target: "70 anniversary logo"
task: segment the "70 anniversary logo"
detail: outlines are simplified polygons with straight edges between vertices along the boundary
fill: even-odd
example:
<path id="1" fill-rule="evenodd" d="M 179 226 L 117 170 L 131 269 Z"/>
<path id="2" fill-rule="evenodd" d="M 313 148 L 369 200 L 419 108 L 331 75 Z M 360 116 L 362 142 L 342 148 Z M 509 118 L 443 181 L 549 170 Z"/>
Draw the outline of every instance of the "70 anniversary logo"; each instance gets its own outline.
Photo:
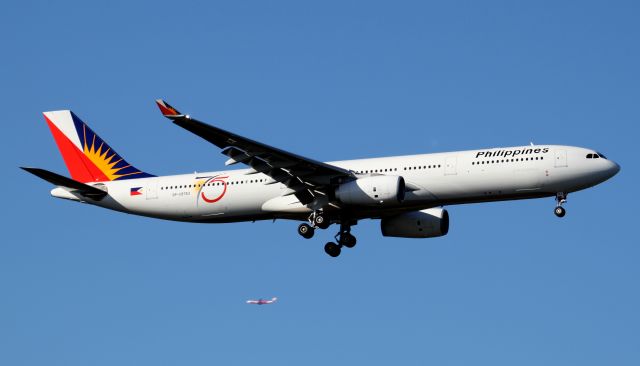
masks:
<path id="1" fill-rule="evenodd" d="M 198 177 L 195 179 L 206 179 L 203 183 L 199 185 L 198 194 L 198 199 L 200 198 L 207 203 L 213 203 L 217 202 L 223 198 L 227 191 L 227 184 L 226 180 L 229 176 L 214 176 L 212 177 Z M 218 186 L 219 182 L 222 186 L 222 192 L 213 198 L 206 195 L 204 189 L 213 186 Z"/>

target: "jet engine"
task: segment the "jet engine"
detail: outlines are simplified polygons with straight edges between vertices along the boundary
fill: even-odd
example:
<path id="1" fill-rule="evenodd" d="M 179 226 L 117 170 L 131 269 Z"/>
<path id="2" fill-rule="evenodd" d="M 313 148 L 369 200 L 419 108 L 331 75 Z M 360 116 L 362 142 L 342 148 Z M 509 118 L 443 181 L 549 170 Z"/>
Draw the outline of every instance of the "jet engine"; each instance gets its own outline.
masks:
<path id="1" fill-rule="evenodd" d="M 440 208 L 431 208 L 425 210 L 409 212 L 390 217 L 383 218 L 381 221 L 381 229 L 383 236 L 411 238 L 426 238 L 443 236 L 447 234 L 449 229 L 449 216 L 447 210 Z"/>
<path id="2" fill-rule="evenodd" d="M 350 205 L 366 205 L 371 206 L 395 203 L 399 203 L 404 200 L 405 192 L 405 184 L 404 179 L 400 176 L 372 176 L 361 178 L 339 185 L 335 192 L 335 196 L 340 202 Z"/>

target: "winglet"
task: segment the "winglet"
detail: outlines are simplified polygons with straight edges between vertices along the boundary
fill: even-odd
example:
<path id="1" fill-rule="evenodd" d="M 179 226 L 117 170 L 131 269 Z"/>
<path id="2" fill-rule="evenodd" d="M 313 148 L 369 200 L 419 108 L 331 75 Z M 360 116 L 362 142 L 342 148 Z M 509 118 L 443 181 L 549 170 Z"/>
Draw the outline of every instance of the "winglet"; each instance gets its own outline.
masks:
<path id="1" fill-rule="evenodd" d="M 182 117 L 183 115 L 173 107 L 161 99 L 157 99 L 156 102 L 161 112 L 165 117 L 169 118 Z"/>

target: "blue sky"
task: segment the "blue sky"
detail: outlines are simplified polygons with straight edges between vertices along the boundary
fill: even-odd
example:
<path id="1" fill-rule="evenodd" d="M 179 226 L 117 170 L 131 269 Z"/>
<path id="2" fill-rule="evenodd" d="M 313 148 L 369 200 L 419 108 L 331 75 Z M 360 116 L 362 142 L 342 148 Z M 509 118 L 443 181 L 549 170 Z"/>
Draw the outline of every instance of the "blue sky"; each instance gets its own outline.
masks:
<path id="1" fill-rule="evenodd" d="M 640 297 L 638 289 L 640 251 L 637 238 L 638 129 L 640 92 L 639 7 L 635 1 L 443 2 L 213 2 L 43 2 L 6 3 L 0 16 L 2 51 L 0 78 L 4 133 L 0 137 L 4 212 L 0 248 L 0 355 L 1 365 L 244 365 L 255 362 L 273 365 L 305 364 L 506 365 L 637 365 L 640 361 Z M 452 229 L 447 237 L 421 240 L 381 238 L 377 221 L 362 221 L 354 229 L 360 244 L 334 261 L 321 248 L 335 234 L 332 228 L 307 241 L 296 235 L 296 222 L 201 225 L 167 222 L 131 216 L 50 198 L 50 186 L 16 168 L 25 164 L 67 173 L 40 112 L 71 108 L 136 167 L 159 175 L 221 169 L 225 160 L 216 148 L 162 119 L 152 100 L 159 97 L 204 121 L 320 161 L 539 143 L 576 145 L 597 149 L 623 166 L 620 174 L 600 186 L 570 195 L 565 219 L 553 216 L 553 199 L 449 207 Z M 279 296 L 278 305 L 259 307 L 243 305 L 246 298 Z"/>

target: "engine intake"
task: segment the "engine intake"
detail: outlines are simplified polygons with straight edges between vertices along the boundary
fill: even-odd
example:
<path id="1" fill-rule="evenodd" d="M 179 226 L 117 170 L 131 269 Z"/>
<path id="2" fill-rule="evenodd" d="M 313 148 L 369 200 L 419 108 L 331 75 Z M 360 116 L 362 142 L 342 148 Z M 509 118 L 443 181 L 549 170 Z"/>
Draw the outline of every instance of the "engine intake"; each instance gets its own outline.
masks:
<path id="1" fill-rule="evenodd" d="M 336 188 L 335 197 L 343 203 L 351 205 L 368 205 L 368 206 L 389 204 L 403 202 L 405 194 L 405 184 L 404 179 L 400 176 L 372 176 L 358 179 L 342 184 Z"/>
<path id="2" fill-rule="evenodd" d="M 404 213 L 396 216 L 381 219 L 381 229 L 383 236 L 393 237 L 416 238 L 426 238 L 443 236 L 447 234 L 449 229 L 449 216 L 447 210 L 440 208 L 429 209 Z"/>

